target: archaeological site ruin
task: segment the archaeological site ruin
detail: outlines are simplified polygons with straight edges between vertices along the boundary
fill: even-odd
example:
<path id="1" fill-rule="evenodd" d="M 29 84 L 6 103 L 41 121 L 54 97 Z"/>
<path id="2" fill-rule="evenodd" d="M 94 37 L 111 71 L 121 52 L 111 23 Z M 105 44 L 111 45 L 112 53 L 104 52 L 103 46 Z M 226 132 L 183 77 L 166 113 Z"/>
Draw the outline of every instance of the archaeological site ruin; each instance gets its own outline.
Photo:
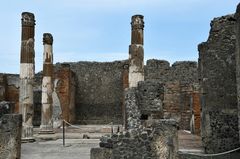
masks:
<path id="1" fill-rule="evenodd" d="M 93 134 L 101 132 L 101 136 L 97 137 L 98 145 L 89 151 L 91 159 L 211 159 L 240 159 L 240 5 L 236 8 L 236 13 L 216 18 L 211 21 L 211 29 L 207 41 L 198 45 L 199 56 L 198 61 L 177 61 L 171 65 L 167 60 L 149 59 L 144 65 L 144 24 L 144 15 L 134 15 L 131 19 L 131 43 L 129 47 L 129 58 L 123 61 L 103 62 L 89 62 L 83 61 L 58 63 L 54 64 L 53 59 L 54 36 L 50 33 L 43 33 L 43 70 L 35 73 L 35 45 L 42 45 L 34 43 L 35 33 L 35 27 L 37 20 L 33 13 L 23 12 L 21 22 L 22 28 L 20 58 L 20 70 L 19 74 L 0 73 L 0 159 L 21 159 L 21 147 L 26 143 L 38 141 L 45 136 L 60 134 L 58 138 L 62 140 L 62 130 L 74 132 L 87 140 L 93 138 Z M 192 136 L 189 140 L 189 147 L 183 147 L 185 136 Z M 200 147 L 188 148 L 195 145 L 196 139 Z M 80 134 L 81 129 L 88 128 L 86 132 Z M 71 128 L 73 126 L 78 126 L 80 130 Z"/>

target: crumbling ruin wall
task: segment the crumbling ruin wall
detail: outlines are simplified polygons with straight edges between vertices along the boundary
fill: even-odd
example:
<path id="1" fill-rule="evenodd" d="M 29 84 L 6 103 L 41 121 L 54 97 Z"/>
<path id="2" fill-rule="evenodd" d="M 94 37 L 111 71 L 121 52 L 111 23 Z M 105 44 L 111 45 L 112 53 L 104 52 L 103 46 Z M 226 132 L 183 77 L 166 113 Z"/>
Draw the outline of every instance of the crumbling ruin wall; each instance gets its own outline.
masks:
<path id="1" fill-rule="evenodd" d="M 182 83 L 197 83 L 198 81 L 197 62 L 189 61 L 187 61 L 175 62 L 171 67 L 169 62 L 164 60 L 159 60 L 153 59 L 147 61 L 147 65 L 145 67 L 145 80 L 154 80 L 159 81 L 164 83 L 169 82 L 173 82 L 178 81 Z"/>
<path id="2" fill-rule="evenodd" d="M 22 121 L 22 115 L 16 114 L 7 114 L 0 118 L 0 158 L 3 159 L 20 159 L 21 153 L 21 139 Z"/>
<path id="3" fill-rule="evenodd" d="M 113 137 L 102 137 L 100 144 L 100 148 L 91 148 L 91 159 L 101 159 L 112 158 L 116 159 L 120 158 L 133 159 L 146 158 L 157 159 L 161 158 L 162 159 L 176 159 L 177 157 L 178 144 L 177 141 L 177 125 L 176 121 L 168 119 L 164 119 L 160 120 L 155 120 L 152 122 L 151 129 L 146 130 L 142 129 L 132 129 L 123 133 L 113 134 Z"/>
<path id="4" fill-rule="evenodd" d="M 235 28 L 236 20 L 233 15 L 229 15 L 217 18 L 214 18 L 211 24 L 211 28 L 209 37 L 207 41 L 199 45 L 199 70 L 201 86 L 202 103 L 202 137 L 204 146 L 207 153 L 213 153 L 222 152 L 233 149 L 239 146 L 238 121 L 237 93 L 236 82 L 236 71 L 235 48 L 236 37 Z"/>
<path id="5" fill-rule="evenodd" d="M 157 81 L 142 81 L 138 83 L 137 91 L 138 89 L 138 101 L 139 107 L 142 117 L 143 118 L 147 118 L 158 119 L 163 118 L 163 106 L 164 92 L 164 88 L 163 84 Z"/>
<path id="6" fill-rule="evenodd" d="M 17 113 L 19 112 L 19 75 L 11 74 L 4 74 L 5 77 L 6 75 L 6 91 L 5 100 L 11 102 L 15 105 L 14 108 L 15 106 L 14 112 Z"/>
<path id="7" fill-rule="evenodd" d="M 164 84 L 165 87 L 164 92 L 163 108 L 164 110 L 164 118 L 173 118 L 178 121 L 179 121 L 179 125 L 180 129 L 184 129 L 189 130 L 191 129 L 191 120 L 193 116 L 192 108 L 194 104 L 200 108 L 200 104 L 195 103 L 200 101 L 196 98 L 200 98 L 197 90 L 192 89 L 198 84 L 198 79 L 197 62 L 186 61 L 180 62 L 175 62 L 171 67 L 168 61 L 152 59 L 147 61 L 147 65 L 145 67 L 145 81 L 158 81 Z M 196 116 L 194 124 L 200 125 L 200 118 Z M 197 131 L 201 131 L 198 128 Z M 195 92 L 195 94 L 192 93 Z"/>
<path id="8" fill-rule="evenodd" d="M 6 76 L 5 74 L 0 74 L 0 101 L 2 101 L 6 100 L 7 85 L 7 81 Z"/>
<path id="9" fill-rule="evenodd" d="M 100 148 L 95 148 L 91 149 L 91 159 L 121 158 L 132 159 L 144 158 L 159 159 L 157 158 L 166 159 L 177 159 L 178 144 L 177 133 L 178 127 L 178 123 L 173 119 L 162 119 L 163 117 L 162 103 L 164 94 L 164 87 L 162 83 L 158 81 L 142 81 L 138 83 L 138 87 L 133 87 L 125 90 L 125 96 L 126 116 L 127 122 L 126 131 L 114 134 L 110 137 L 101 137 Z"/>
<path id="10" fill-rule="evenodd" d="M 235 27 L 236 35 L 236 75 L 237 89 L 237 93 L 238 109 L 238 114 L 239 130 L 239 143 L 240 141 L 240 2 L 237 7 L 236 14 L 235 12 L 236 23 Z"/>
<path id="11" fill-rule="evenodd" d="M 18 74 L 0 74 L 0 79 L 2 79 L 0 83 L 0 87 L 5 89 L 5 95 L 2 96 L 0 100 L 1 101 L 11 102 L 10 103 L 11 107 L 15 109 L 10 112 L 11 113 L 19 113 L 19 87 L 20 83 L 19 76 Z M 39 73 L 35 75 L 34 84 L 34 89 L 33 87 L 34 95 L 34 113 L 33 124 L 36 125 L 40 125 L 41 119 L 41 85 L 42 77 L 41 73 Z"/>
<path id="12" fill-rule="evenodd" d="M 67 121 L 72 123 L 75 122 L 75 93 L 76 95 L 75 88 L 76 87 L 75 80 L 75 74 L 71 71 L 70 66 L 69 64 L 62 64 L 61 66 L 57 66 L 56 69 L 55 75 L 55 79 L 59 80 L 56 88 L 57 96 L 55 97 L 58 97 L 60 101 L 60 105 L 62 112 L 62 117 Z M 52 99 L 55 100 L 57 99 Z M 78 97 L 77 99 L 79 99 Z"/>
<path id="13" fill-rule="evenodd" d="M 107 124 L 111 122 L 118 124 L 122 123 L 122 102 L 124 89 L 123 86 L 123 77 L 124 67 L 127 63 L 127 61 L 116 61 L 114 62 L 106 62 L 102 63 L 98 62 L 85 62 L 69 63 L 71 70 L 75 73 L 76 77 L 76 105 L 75 109 L 76 117 L 77 122 L 81 124 Z"/>

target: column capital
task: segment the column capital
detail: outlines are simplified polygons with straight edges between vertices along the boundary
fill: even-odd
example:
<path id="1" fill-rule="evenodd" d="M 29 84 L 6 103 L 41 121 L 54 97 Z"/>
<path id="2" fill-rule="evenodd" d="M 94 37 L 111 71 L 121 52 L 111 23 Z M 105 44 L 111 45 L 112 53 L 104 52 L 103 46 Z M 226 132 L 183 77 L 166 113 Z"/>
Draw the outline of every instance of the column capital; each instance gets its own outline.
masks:
<path id="1" fill-rule="evenodd" d="M 132 15 L 131 27 L 132 25 L 132 30 L 137 29 L 144 29 L 144 21 L 143 20 L 144 16 L 142 15 L 134 15 L 133 17 Z"/>
<path id="2" fill-rule="evenodd" d="M 48 45 L 52 45 L 53 43 L 53 38 L 52 34 L 48 33 L 44 33 L 43 36 L 43 45 L 48 44 Z"/>
<path id="3" fill-rule="evenodd" d="M 22 15 L 22 20 L 21 18 L 22 22 L 22 26 L 34 26 L 35 24 L 35 17 L 33 13 L 27 12 L 23 12 Z"/>

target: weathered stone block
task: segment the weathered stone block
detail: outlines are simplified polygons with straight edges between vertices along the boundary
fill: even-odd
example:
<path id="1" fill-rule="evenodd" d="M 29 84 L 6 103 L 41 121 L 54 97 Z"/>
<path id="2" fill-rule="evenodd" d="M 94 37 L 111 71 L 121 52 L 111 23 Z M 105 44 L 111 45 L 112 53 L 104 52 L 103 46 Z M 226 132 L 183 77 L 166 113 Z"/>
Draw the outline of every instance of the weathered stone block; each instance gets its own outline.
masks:
<path id="1" fill-rule="evenodd" d="M 164 86 L 163 84 L 159 82 L 149 81 L 143 81 L 138 83 L 138 101 L 139 107 L 141 114 L 147 115 L 158 114 L 159 116 L 159 118 L 163 118 L 163 106 L 164 90 Z"/>
<path id="2" fill-rule="evenodd" d="M 92 148 L 90 154 L 91 154 L 90 159 L 112 159 L 112 149 L 106 148 Z"/>
<path id="3" fill-rule="evenodd" d="M 0 118 L 0 158 L 5 159 L 20 159 L 21 153 L 21 141 L 22 123 L 22 115 L 18 114 L 7 114 Z"/>
<path id="4" fill-rule="evenodd" d="M 125 99 L 126 115 L 127 123 L 126 127 L 127 129 L 131 129 L 138 128 L 140 125 L 141 124 L 140 119 L 141 116 L 138 104 L 137 92 L 137 88 L 130 88 L 125 91 Z"/>

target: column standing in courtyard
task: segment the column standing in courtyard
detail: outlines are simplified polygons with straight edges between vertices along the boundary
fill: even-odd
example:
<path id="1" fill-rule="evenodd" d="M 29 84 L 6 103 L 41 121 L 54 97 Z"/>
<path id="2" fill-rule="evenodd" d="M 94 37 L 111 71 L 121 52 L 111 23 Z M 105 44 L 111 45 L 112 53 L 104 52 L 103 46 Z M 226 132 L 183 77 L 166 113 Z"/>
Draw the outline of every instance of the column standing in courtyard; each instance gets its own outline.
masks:
<path id="1" fill-rule="evenodd" d="M 22 136 L 22 140 L 27 141 L 32 141 L 34 140 L 33 135 L 33 126 L 32 124 L 34 108 L 33 107 L 33 86 L 35 70 L 35 60 L 34 62 L 35 56 L 34 45 L 35 23 L 35 19 L 34 14 L 27 12 L 23 12 L 22 15 L 22 24 L 21 47 L 20 68 L 20 83 L 19 102 L 20 112 L 22 115 L 23 119 Z"/>
<path id="2" fill-rule="evenodd" d="M 138 82 L 140 81 L 144 81 L 144 57 L 143 38 L 143 33 L 144 25 L 143 16 L 141 15 L 134 15 L 133 17 L 132 15 L 132 20 L 131 25 L 132 29 L 131 36 L 131 44 L 129 47 L 129 87 L 137 87 Z"/>
<path id="3" fill-rule="evenodd" d="M 53 88 L 53 53 L 52 49 L 53 39 L 52 35 L 49 33 L 44 33 L 43 36 L 44 53 L 43 56 L 43 71 L 42 90 L 42 102 L 41 121 L 40 132 L 38 133 L 53 133 L 53 121 L 52 117 L 53 111 L 53 102 L 52 98 Z"/>

